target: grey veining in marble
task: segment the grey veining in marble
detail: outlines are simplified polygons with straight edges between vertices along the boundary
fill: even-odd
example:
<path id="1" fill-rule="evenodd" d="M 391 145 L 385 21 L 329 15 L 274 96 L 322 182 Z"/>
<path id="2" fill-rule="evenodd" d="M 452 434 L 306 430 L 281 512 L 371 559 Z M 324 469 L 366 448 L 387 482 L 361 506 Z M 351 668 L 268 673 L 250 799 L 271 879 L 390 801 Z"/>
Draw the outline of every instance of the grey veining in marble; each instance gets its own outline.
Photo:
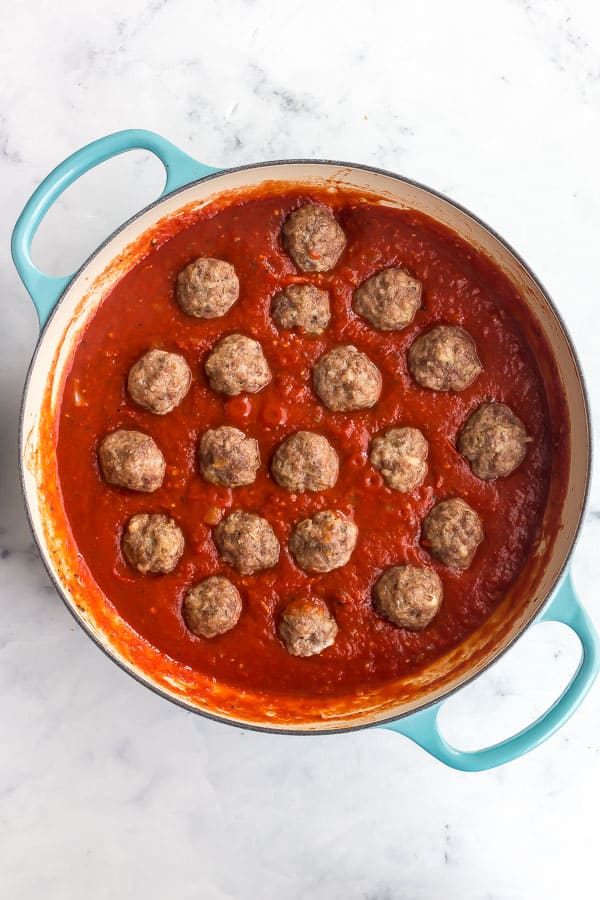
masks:
<path id="1" fill-rule="evenodd" d="M 383 730 L 317 739 L 264 736 L 220 726 L 180 711 L 143 689 L 113 666 L 78 629 L 51 588 L 28 532 L 18 486 L 16 431 L 21 388 L 36 338 L 36 317 L 9 259 L 8 243 L 14 219 L 37 182 L 70 151 L 107 132 L 134 126 L 157 130 L 206 163 L 228 166 L 269 158 L 313 156 L 361 161 L 399 171 L 451 195 L 494 225 L 527 259 L 552 293 L 578 347 L 596 413 L 600 388 L 598 249 L 600 245 L 600 11 L 589 0 L 515 0 L 397 3 L 164 0 L 44 3 L 24 0 L 0 5 L 0 203 L 2 323 L 0 345 L 0 893 L 9 898 L 149 898 L 275 900 L 555 900 L 597 897 L 597 809 L 600 772 L 600 686 L 567 726 L 538 751 L 503 769 L 472 777 L 446 770 L 404 739 Z M 535 627 L 498 666 L 448 705 L 443 719 L 448 735 L 469 747 L 491 741 L 527 722 L 554 698 L 577 662 L 577 642 L 564 628 L 548 625 Z M 112 228 L 159 192 L 162 168 L 142 153 L 104 166 L 68 192 L 46 221 L 34 248 L 38 263 L 54 274 L 72 270 Z M 600 490 L 597 478 L 573 567 L 578 588 L 599 627 Z"/>

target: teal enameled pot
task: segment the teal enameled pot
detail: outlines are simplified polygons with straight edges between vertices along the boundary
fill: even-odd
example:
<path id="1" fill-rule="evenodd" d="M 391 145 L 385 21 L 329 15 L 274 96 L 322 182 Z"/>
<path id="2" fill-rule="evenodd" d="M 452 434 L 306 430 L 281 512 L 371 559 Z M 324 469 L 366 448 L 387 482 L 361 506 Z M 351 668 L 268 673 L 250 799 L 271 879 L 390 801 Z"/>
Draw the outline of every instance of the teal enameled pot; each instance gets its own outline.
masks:
<path id="1" fill-rule="evenodd" d="M 592 685 L 599 667 L 599 643 L 594 627 L 574 592 L 568 562 L 584 512 L 590 469 L 590 428 L 587 402 L 580 368 L 565 328 L 542 285 L 515 252 L 498 235 L 469 212 L 434 191 L 395 174 L 364 166 L 328 161 L 276 161 L 221 171 L 197 161 L 154 133 L 130 129 L 97 140 L 66 159 L 38 187 L 26 205 L 14 229 L 12 248 L 15 265 L 36 307 L 42 329 L 25 386 L 20 431 L 22 486 L 32 530 L 44 563 L 66 605 L 84 629 L 114 661 L 148 687 L 191 710 L 227 723 L 271 732 L 312 734 L 333 733 L 378 725 L 404 734 L 448 766 L 467 771 L 486 770 L 518 757 L 545 741 L 572 715 Z M 324 701 L 319 711 L 301 703 L 284 711 L 266 697 L 261 700 L 260 715 L 250 713 L 251 706 L 229 687 L 209 684 L 192 690 L 185 672 L 156 652 L 151 665 L 118 635 L 127 628 L 94 584 L 82 582 L 77 573 L 77 555 L 48 500 L 53 473 L 52 453 L 47 454 L 48 425 L 73 346 L 90 316 L 127 264 L 135 262 L 134 249 L 161 218 L 176 216 L 183 207 L 202 206 L 220 193 L 255 186 L 266 180 L 349 186 L 382 196 L 386 203 L 420 210 L 455 231 L 458 235 L 494 260 L 512 281 L 535 318 L 552 351 L 552 360 L 539 360 L 542 373 L 558 370 L 568 407 L 570 446 L 567 484 L 551 485 L 550 498 L 560 505 L 558 520 L 549 516 L 526 571 L 515 587 L 526 600 L 515 605 L 507 598 L 484 625 L 462 645 L 421 672 L 385 690 L 360 693 L 351 703 Z M 445 699 L 490 666 L 531 625 L 542 620 L 563 622 L 576 632 L 581 644 L 581 660 L 569 684 L 550 708 L 533 723 L 505 741 L 482 750 L 465 752 L 449 745 L 438 730 L 438 714 Z M 52 204 L 70 184 L 97 164 L 131 149 L 145 149 L 157 155 L 166 168 L 166 184 L 160 198 L 113 233 L 73 276 L 51 278 L 37 269 L 31 260 L 31 243 L 38 226 Z"/>

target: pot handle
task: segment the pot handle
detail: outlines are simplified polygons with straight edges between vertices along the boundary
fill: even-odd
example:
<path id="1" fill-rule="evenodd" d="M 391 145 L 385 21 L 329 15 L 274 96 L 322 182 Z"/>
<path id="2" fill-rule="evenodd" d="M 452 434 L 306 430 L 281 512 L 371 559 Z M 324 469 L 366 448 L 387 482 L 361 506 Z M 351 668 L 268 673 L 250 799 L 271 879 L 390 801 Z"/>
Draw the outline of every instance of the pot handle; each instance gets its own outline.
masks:
<path id="1" fill-rule="evenodd" d="M 166 172 L 166 183 L 160 197 L 190 182 L 219 170 L 197 161 L 157 134 L 147 130 L 131 129 L 117 132 L 99 139 L 78 150 L 56 167 L 36 189 L 24 208 L 14 228 L 12 239 L 12 256 L 18 272 L 32 299 L 38 313 L 40 328 L 44 325 L 73 276 L 51 277 L 41 272 L 34 264 L 31 257 L 31 244 L 39 225 L 51 206 L 70 185 L 89 170 L 109 159 L 133 149 L 145 149 L 155 154 L 164 165 Z"/>
<path id="2" fill-rule="evenodd" d="M 388 723 L 383 726 L 406 736 L 443 763 L 455 769 L 470 772 L 488 770 L 520 757 L 545 741 L 561 727 L 576 710 L 588 692 L 595 679 L 600 667 L 600 640 L 593 624 L 576 595 L 569 572 L 548 606 L 536 621 L 554 621 L 566 624 L 576 633 L 581 643 L 582 652 L 578 667 L 571 680 L 557 700 L 537 720 L 511 737 L 485 749 L 473 751 L 462 751 L 449 744 L 443 737 L 438 728 L 438 717 L 443 701 L 395 722 Z"/>

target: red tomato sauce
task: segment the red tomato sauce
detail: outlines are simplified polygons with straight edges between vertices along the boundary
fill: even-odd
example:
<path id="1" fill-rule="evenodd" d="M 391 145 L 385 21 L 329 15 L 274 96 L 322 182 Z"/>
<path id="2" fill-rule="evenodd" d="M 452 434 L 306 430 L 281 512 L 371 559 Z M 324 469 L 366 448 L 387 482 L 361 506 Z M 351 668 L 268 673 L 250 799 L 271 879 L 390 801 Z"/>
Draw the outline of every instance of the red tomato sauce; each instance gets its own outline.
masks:
<path id="1" fill-rule="evenodd" d="M 83 332 L 64 383 L 57 442 L 60 487 L 72 534 L 96 582 L 121 615 L 147 641 L 176 661 L 241 689 L 308 696 L 334 696 L 384 684 L 422 667 L 459 643 L 483 623 L 525 565 L 540 528 L 551 474 L 552 432 L 543 381 L 522 326 L 528 314 L 508 279 L 485 257 L 424 215 L 367 201 L 350 191 L 291 190 L 283 195 L 264 192 L 197 211 L 175 235 L 157 233 L 148 252 L 110 291 Z M 509 477 L 486 483 L 475 477 L 455 447 L 457 431 L 472 410 L 489 399 L 504 402 L 524 421 L 531 440 L 524 463 Z M 460 325 L 472 335 L 485 371 L 462 393 L 437 393 L 417 387 L 407 370 L 406 350 L 422 329 L 438 321 Z M 444 598 L 440 614 L 422 633 L 411 633 L 382 620 L 373 610 L 370 590 L 384 568 L 396 564 L 433 565 L 443 581 Z M 329 413 L 311 390 L 311 366 L 324 351 L 339 343 L 353 343 L 376 363 L 384 377 L 380 401 L 369 411 Z M 299 276 L 278 240 L 286 214 L 308 200 L 332 206 L 346 234 L 348 245 L 333 272 Z M 96 451 L 101 437 L 117 427 L 138 429 L 153 436 L 168 462 L 164 485 L 151 495 L 112 488 L 101 479 Z M 335 487 L 318 494 L 291 495 L 269 477 L 269 463 L 277 444 L 298 428 L 324 433 L 340 455 L 340 477 Z M 423 283 L 423 303 L 412 324 L 401 332 L 379 332 L 351 311 L 353 289 L 380 268 L 402 264 Z M 351 516 L 360 530 L 356 548 L 347 566 L 322 575 L 309 575 L 296 567 L 286 547 L 293 524 L 327 507 Z M 421 521 L 436 501 L 458 494 L 481 516 L 485 537 L 469 570 L 460 573 L 435 562 L 419 543 Z M 213 526 L 229 511 L 237 507 L 261 513 L 272 524 L 282 548 L 278 567 L 244 577 L 220 560 L 212 539 Z M 274 376 L 261 393 L 228 398 L 210 390 L 202 365 L 207 354 L 220 336 L 238 331 L 260 340 Z M 199 436 L 207 427 L 232 424 L 258 440 L 263 464 L 254 484 L 233 490 L 210 485 L 199 475 L 195 454 Z M 155 346 L 184 355 L 195 379 L 181 406 L 162 418 L 135 406 L 126 393 L 126 376 L 133 362 Z M 240 280 L 240 299 L 224 317 L 205 321 L 184 316 L 174 298 L 175 279 L 180 269 L 201 255 L 222 258 L 234 264 Z M 186 551 L 170 575 L 141 575 L 125 562 L 119 544 L 129 517 L 141 511 L 172 515 L 185 533 Z M 429 471 L 423 485 L 410 494 L 392 492 L 368 462 L 370 437 L 393 425 L 417 426 L 429 441 Z M 215 573 L 226 575 L 240 590 L 245 608 L 235 629 L 209 641 L 187 631 L 181 615 L 182 596 L 192 583 Z M 289 599 L 300 596 L 322 597 L 340 625 L 336 643 L 320 655 L 303 660 L 289 655 L 276 635 L 277 617 Z M 330 290 L 333 318 L 324 336 L 315 338 L 277 330 L 269 314 L 271 299 L 285 284 L 308 281 Z"/>

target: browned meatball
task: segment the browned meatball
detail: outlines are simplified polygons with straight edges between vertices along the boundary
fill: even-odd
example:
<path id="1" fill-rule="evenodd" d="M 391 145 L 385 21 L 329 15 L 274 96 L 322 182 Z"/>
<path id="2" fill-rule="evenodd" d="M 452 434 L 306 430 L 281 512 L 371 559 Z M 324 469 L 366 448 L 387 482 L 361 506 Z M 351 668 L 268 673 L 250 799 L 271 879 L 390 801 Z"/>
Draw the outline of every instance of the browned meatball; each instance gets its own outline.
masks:
<path id="1" fill-rule="evenodd" d="M 227 563 L 235 567 L 243 574 L 249 574 L 274 566 L 279 558 L 280 546 L 269 522 L 261 516 L 241 510 L 234 510 L 215 528 L 214 539 L 221 556 Z"/>
<path id="2" fill-rule="evenodd" d="M 104 437 L 98 448 L 98 455 L 103 477 L 107 483 L 136 491 L 151 492 L 159 488 L 162 484 L 165 472 L 165 460 L 155 441 L 149 436 L 137 431 L 120 429 Z"/>
<path id="3" fill-rule="evenodd" d="M 279 294 L 274 297 L 271 310 L 273 318 L 279 327 L 288 330 L 297 329 L 311 335 L 318 335 L 324 332 L 330 320 L 330 303 L 328 293 L 310 284 L 292 284 Z"/>
<path id="4" fill-rule="evenodd" d="M 390 567 L 380 577 L 374 587 L 374 604 L 380 614 L 399 627 L 415 631 L 423 630 L 436 616 L 441 606 L 443 594 L 442 583 L 436 572 L 431 569 L 407 565 Z"/>
<path id="5" fill-rule="evenodd" d="M 432 555 L 448 566 L 460 569 L 468 569 L 484 536 L 482 525 L 479 515 L 461 498 L 452 498 L 440 502 L 433 507 L 423 521 L 422 530 L 422 540 Z"/>
<path id="6" fill-rule="evenodd" d="M 271 464 L 272 475 L 278 484 L 290 491 L 298 493 L 309 491 L 321 491 L 331 487 L 336 483 L 339 469 L 339 460 L 336 452 L 324 436 L 304 431 L 300 431 L 288 437 L 277 449 Z"/>
<path id="7" fill-rule="evenodd" d="M 185 359 L 181 355 L 155 349 L 147 352 L 133 366 L 128 375 L 128 391 L 133 401 L 156 415 L 165 415 L 177 407 L 188 393 L 192 378 L 190 369 Z"/>
<path id="8" fill-rule="evenodd" d="M 236 587 L 226 577 L 214 576 L 205 579 L 189 588 L 185 595 L 182 608 L 182 615 L 189 630 L 197 636 L 210 639 L 229 631 L 238 623 L 242 610 L 242 600 Z"/>
<path id="9" fill-rule="evenodd" d="M 179 273 L 177 280 L 176 297 L 181 308 L 187 315 L 205 319 L 210 319 L 223 316 L 237 300 L 239 295 L 239 282 L 234 267 L 226 261 L 210 258 L 199 258 L 190 264 Z"/>
<path id="10" fill-rule="evenodd" d="M 308 572 L 317 573 L 324 573 L 343 566 L 347 564 L 356 545 L 358 530 L 354 523 L 344 518 L 340 514 L 330 510 L 326 510 L 317 513 L 310 518 L 302 521 L 295 526 L 290 537 L 289 548 L 298 566 Z"/>
<path id="11" fill-rule="evenodd" d="M 477 355 L 476 347 L 470 335 L 461 328 L 447 325 L 439 325 L 418 336 L 410 348 L 408 355 L 408 363 L 411 374 L 417 383 L 423 387 L 438 391 L 461 391 L 468 387 L 483 370 Z"/>
<path id="12" fill-rule="evenodd" d="M 288 604 L 281 615 L 278 625 L 278 633 L 288 652 L 294 656 L 307 657 L 319 654 L 334 643 L 338 630 L 337 624 L 324 602 L 316 599 L 297 599 Z"/>
<path id="13" fill-rule="evenodd" d="M 422 483 L 427 472 L 428 443 L 421 431 L 413 427 L 392 428 L 381 435 L 376 436 L 372 442 L 370 456 L 371 464 L 380 472 L 388 487 L 398 491 L 405 492 L 411 491 Z"/>
<path id="14" fill-rule="evenodd" d="M 233 396 L 243 392 L 256 393 L 263 389 L 271 380 L 271 372 L 259 342 L 240 334 L 232 334 L 221 339 L 213 349 L 205 363 L 205 370 L 212 388 L 216 391 Z"/>
<path id="15" fill-rule="evenodd" d="M 136 514 L 129 520 L 123 536 L 122 547 L 125 557 L 133 567 L 144 573 L 169 573 L 175 568 L 183 552 L 185 543 L 183 533 L 174 520 L 162 514 Z"/>
<path id="16" fill-rule="evenodd" d="M 332 269 L 338 261 L 345 247 L 346 239 L 343 231 L 330 210 L 326 207 L 309 204 L 298 209 L 289 214 L 284 223 L 282 230 L 282 244 L 299 270 L 307 272 L 322 272 Z"/>
<path id="17" fill-rule="evenodd" d="M 206 430 L 200 439 L 198 456 L 201 471 L 204 478 L 214 484 L 232 487 L 247 485 L 254 482 L 260 463 L 259 445 L 256 440 L 248 437 L 235 427 L 223 426 L 218 428 Z"/>
<path id="18" fill-rule="evenodd" d="M 507 476 L 522 464 L 526 454 L 528 438 L 524 424 L 507 406 L 501 403 L 484 403 L 469 416 L 458 437 L 458 449 L 467 458 L 474 474 L 484 480 Z"/>
<path id="19" fill-rule="evenodd" d="M 372 407 L 378 401 L 382 387 L 382 379 L 380 371 L 368 357 L 352 345 L 339 345 L 320 357 L 313 367 L 313 385 L 316 393 L 327 408 L 333 411 L 348 411 Z"/>
<path id="20" fill-rule="evenodd" d="M 422 283 L 400 268 L 392 267 L 381 271 L 364 281 L 354 293 L 353 304 L 354 310 L 368 321 L 376 328 L 387 331 L 402 329 L 412 321 L 421 301 Z"/>

